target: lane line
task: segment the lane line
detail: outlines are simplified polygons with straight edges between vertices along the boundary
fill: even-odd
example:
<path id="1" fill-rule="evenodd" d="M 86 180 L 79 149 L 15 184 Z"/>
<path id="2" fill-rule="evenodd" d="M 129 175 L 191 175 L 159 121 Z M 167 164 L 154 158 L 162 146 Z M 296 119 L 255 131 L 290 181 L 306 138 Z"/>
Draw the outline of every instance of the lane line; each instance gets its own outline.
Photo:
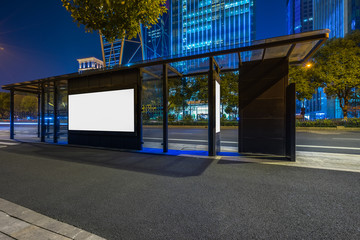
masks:
<path id="1" fill-rule="evenodd" d="M 325 146 L 307 145 L 296 145 L 296 147 L 311 148 L 319 148 L 332 149 L 336 149 L 353 150 L 360 150 L 360 148 L 348 147 L 330 146 Z M 188 139 L 169 139 L 169 141 L 174 141 L 191 142 L 201 142 L 205 143 L 209 141 L 206 140 Z M 142 139 L 147 140 L 162 140 L 162 138 L 157 138 L 145 137 Z M 220 141 L 223 143 L 233 144 L 237 144 L 237 142 L 227 141 Z"/>
<path id="2" fill-rule="evenodd" d="M 15 145 L 19 145 L 19 143 L 17 142 L 1 142 L 0 140 L 0 144 L 5 145 L 9 145 L 10 146 Z"/>
<path id="3" fill-rule="evenodd" d="M 360 141 L 360 138 L 331 138 L 334 140 L 340 140 L 355 141 Z"/>
<path id="4" fill-rule="evenodd" d="M 338 149 L 353 150 L 360 150 L 360 148 L 349 147 L 345 147 L 331 146 L 323 146 L 307 145 L 296 145 L 296 147 L 312 148 L 318 148 L 333 149 Z"/>
<path id="5" fill-rule="evenodd" d="M 209 142 L 206 140 L 200 140 L 192 139 L 194 140 L 186 139 L 167 139 L 169 140 L 176 141 L 191 142 Z M 143 139 L 152 140 L 162 140 L 162 138 L 157 138 L 143 137 Z"/>
<path id="6" fill-rule="evenodd" d="M 202 142 L 206 143 L 209 141 L 205 140 L 189 139 L 170 139 L 170 138 L 167 140 L 171 141 L 175 141 L 192 142 Z M 147 137 L 143 137 L 144 140 L 162 140 L 162 138 L 155 138 Z M 223 143 L 233 144 L 237 144 L 237 142 L 227 141 L 220 141 Z"/>

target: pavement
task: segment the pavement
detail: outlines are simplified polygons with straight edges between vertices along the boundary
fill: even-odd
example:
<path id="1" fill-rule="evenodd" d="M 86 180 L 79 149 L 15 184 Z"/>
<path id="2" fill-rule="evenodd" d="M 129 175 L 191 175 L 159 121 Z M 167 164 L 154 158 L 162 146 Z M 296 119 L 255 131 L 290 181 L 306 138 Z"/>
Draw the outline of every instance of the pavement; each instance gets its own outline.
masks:
<path id="1" fill-rule="evenodd" d="M 360 239 L 360 173 L 360 155 L 297 151 L 297 162 L 286 162 L 276 156 L 254 155 L 227 155 L 212 157 L 183 152 L 174 156 L 139 153 L 35 143 L 22 143 L 0 138 L 0 231 L 0 239 L 123 239 Z"/>
<path id="2" fill-rule="evenodd" d="M 0 198 L 0 240 L 11 240 L 15 239 L 24 240 L 69 240 L 73 239 L 78 240 L 102 240 L 103 238 L 62 222 L 53 219 L 8 201 Z"/>

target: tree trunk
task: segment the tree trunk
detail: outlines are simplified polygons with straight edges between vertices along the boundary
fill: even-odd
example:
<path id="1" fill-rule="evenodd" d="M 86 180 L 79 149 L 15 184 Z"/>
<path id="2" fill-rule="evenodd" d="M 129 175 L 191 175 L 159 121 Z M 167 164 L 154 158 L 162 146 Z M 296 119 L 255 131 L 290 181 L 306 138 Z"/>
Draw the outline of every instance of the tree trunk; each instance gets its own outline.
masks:
<path id="1" fill-rule="evenodd" d="M 344 101 L 344 105 L 342 110 L 343 112 L 344 120 L 347 121 L 348 117 L 348 99 L 345 98 Z"/>
<path id="2" fill-rule="evenodd" d="M 346 122 L 348 118 L 348 102 L 349 102 L 347 98 L 347 97 L 342 98 L 344 99 L 340 98 L 339 99 L 340 107 L 342 110 L 343 114 L 343 118 Z"/>

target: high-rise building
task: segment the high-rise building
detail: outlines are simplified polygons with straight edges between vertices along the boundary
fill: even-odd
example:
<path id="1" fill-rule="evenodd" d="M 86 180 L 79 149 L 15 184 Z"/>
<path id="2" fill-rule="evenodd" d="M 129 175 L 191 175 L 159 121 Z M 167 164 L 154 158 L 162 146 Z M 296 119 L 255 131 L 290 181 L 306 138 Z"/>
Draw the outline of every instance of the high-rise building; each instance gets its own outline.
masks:
<path id="1" fill-rule="evenodd" d="M 356 29 L 360 29 L 360 0 L 348 0 L 348 20 L 347 25 L 348 23 L 348 28 L 346 28 L 350 31 L 352 31 Z"/>
<path id="2" fill-rule="evenodd" d="M 339 37 L 343 37 L 348 33 L 356 29 L 360 29 L 360 0 L 287 0 L 287 6 L 288 10 L 287 14 L 288 18 L 288 33 L 290 34 L 303 32 L 311 30 L 328 29 L 330 29 L 330 38 Z M 305 116 L 309 119 L 336 118 L 342 118 L 342 111 L 339 105 L 339 99 L 326 96 L 323 88 L 318 88 L 314 94 L 312 99 L 304 102 L 297 102 L 297 112 L 301 113 L 301 108 L 305 108 Z M 356 116 L 358 113 L 353 114 L 350 111 L 349 116 Z M 351 104 L 359 104 L 355 101 L 351 101 Z"/>
<path id="3" fill-rule="evenodd" d="M 314 4 L 314 30 L 323 29 L 330 29 L 330 38 L 337 37 L 343 37 L 347 34 L 349 30 L 348 26 L 349 12 L 349 2 L 352 2 L 352 0 L 314 0 L 313 4 Z"/>
<path id="4" fill-rule="evenodd" d="M 255 39 L 255 0 L 173 0 L 172 35 L 173 33 L 172 46 L 173 54 L 189 54 L 204 50 L 240 44 L 248 44 Z"/>
<path id="5" fill-rule="evenodd" d="M 313 29 L 313 24 L 314 20 L 313 15 L 313 0 L 287 0 L 287 16 L 288 30 L 288 34 L 292 34 L 310 31 L 314 30 Z"/>
<path id="6" fill-rule="evenodd" d="M 159 23 L 148 29 L 142 28 L 141 37 L 134 42 L 142 41 L 142 59 L 152 59 L 171 55 L 186 54 L 190 54 L 202 51 L 235 45 L 242 45 L 250 44 L 255 38 L 255 0 L 168 0 L 166 4 L 168 12 L 159 19 Z M 110 66 L 118 64 L 122 51 L 131 52 L 133 52 L 133 57 L 130 53 L 125 62 L 122 58 L 122 65 L 131 62 L 138 61 L 140 49 L 136 46 L 132 47 L 126 47 L 129 41 L 125 41 L 125 48 L 122 50 L 122 40 L 115 41 L 112 45 L 102 39 L 104 60 L 107 66 Z"/>
<path id="7" fill-rule="evenodd" d="M 144 59 L 153 59 L 157 58 L 171 55 L 171 39 L 172 7 L 171 0 L 167 0 L 166 5 L 168 11 L 161 16 L 157 24 L 151 27 L 152 28 L 147 28 L 143 27 L 142 32 L 144 48 Z"/>

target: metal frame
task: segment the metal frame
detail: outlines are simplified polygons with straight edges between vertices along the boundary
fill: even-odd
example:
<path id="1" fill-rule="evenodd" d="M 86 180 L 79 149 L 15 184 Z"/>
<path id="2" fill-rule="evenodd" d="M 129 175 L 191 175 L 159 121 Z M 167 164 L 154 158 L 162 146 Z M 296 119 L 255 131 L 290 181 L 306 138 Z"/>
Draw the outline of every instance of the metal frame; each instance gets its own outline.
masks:
<path id="1" fill-rule="evenodd" d="M 185 55 L 177 57 L 151 60 L 125 66 L 120 66 L 109 69 L 95 70 L 90 70 L 79 75 L 79 73 L 68 74 L 31 81 L 6 85 L 1 88 L 11 91 L 11 95 L 10 108 L 11 112 L 10 123 L 10 138 L 14 138 L 14 97 L 15 91 L 37 94 L 38 96 L 40 127 L 40 136 L 41 142 L 45 142 L 46 131 L 45 118 L 45 85 L 48 91 L 53 83 L 54 99 L 54 143 L 58 143 L 58 114 L 57 110 L 58 104 L 58 82 L 70 80 L 80 76 L 85 77 L 100 74 L 109 74 L 115 72 L 124 70 L 137 69 L 157 79 L 162 79 L 163 84 L 162 88 L 163 94 L 163 151 L 168 152 L 168 87 L 168 78 L 175 76 L 169 74 L 169 69 L 177 77 L 189 77 L 208 74 L 208 88 L 209 93 L 208 100 L 209 115 L 208 132 L 209 137 L 208 150 L 210 156 L 216 155 L 215 108 L 215 79 L 214 74 L 219 74 L 220 72 L 239 71 L 242 66 L 241 52 L 252 51 L 263 49 L 262 57 L 258 62 L 264 62 L 267 48 L 277 47 L 287 45 L 291 45 L 284 59 L 290 60 L 293 51 L 298 43 L 314 41 L 318 41 L 317 43 L 302 60 L 290 62 L 290 64 L 300 64 L 308 60 L 321 46 L 329 37 L 329 31 L 313 31 L 315 32 L 295 35 L 284 39 L 283 37 L 265 40 L 250 46 L 243 46 L 211 52 L 212 51 L 200 52 L 195 55 Z M 209 70 L 200 72 L 190 73 L 182 73 L 169 64 L 193 59 L 209 58 Z M 239 63 L 238 68 L 230 69 L 221 69 L 213 57 L 236 53 L 238 53 Z M 157 66 L 162 66 L 162 74 L 157 74 L 146 69 L 146 67 Z"/>
<path id="2" fill-rule="evenodd" d="M 290 64 L 301 64 L 308 60 L 329 37 L 329 32 L 324 32 L 324 29 L 319 31 L 315 31 L 304 34 L 299 34 L 293 35 L 287 39 L 276 40 L 277 38 L 266 40 L 263 42 L 249 46 L 241 46 L 223 50 L 202 52 L 193 55 L 179 56 L 180 57 L 157 59 L 148 61 L 144 61 L 140 63 L 123 66 L 119 66 L 103 70 L 90 70 L 80 74 L 83 76 L 97 75 L 98 73 L 119 71 L 121 70 L 137 68 L 141 68 L 172 63 L 196 59 L 212 57 L 234 53 L 238 53 L 281 46 L 292 44 L 288 53 L 285 57 L 289 58 L 296 45 L 295 44 L 312 41 L 320 41 L 316 45 L 307 55 L 303 60 L 299 61 L 290 62 Z M 13 87 L 17 91 L 33 93 L 41 93 L 41 88 L 37 87 L 39 83 L 54 81 L 68 80 L 69 79 L 78 77 L 80 73 L 76 73 L 68 74 L 52 77 L 19 83 L 6 85 L 2 86 L 3 89 L 9 90 Z M 207 74 L 207 72 L 185 74 L 175 70 L 172 72 L 178 72 L 183 77 L 187 77 Z M 230 69 L 222 70 L 222 72 L 229 71 L 238 71 L 237 67 L 236 69 Z M 175 68 L 169 65 L 169 69 L 174 69 Z"/>

